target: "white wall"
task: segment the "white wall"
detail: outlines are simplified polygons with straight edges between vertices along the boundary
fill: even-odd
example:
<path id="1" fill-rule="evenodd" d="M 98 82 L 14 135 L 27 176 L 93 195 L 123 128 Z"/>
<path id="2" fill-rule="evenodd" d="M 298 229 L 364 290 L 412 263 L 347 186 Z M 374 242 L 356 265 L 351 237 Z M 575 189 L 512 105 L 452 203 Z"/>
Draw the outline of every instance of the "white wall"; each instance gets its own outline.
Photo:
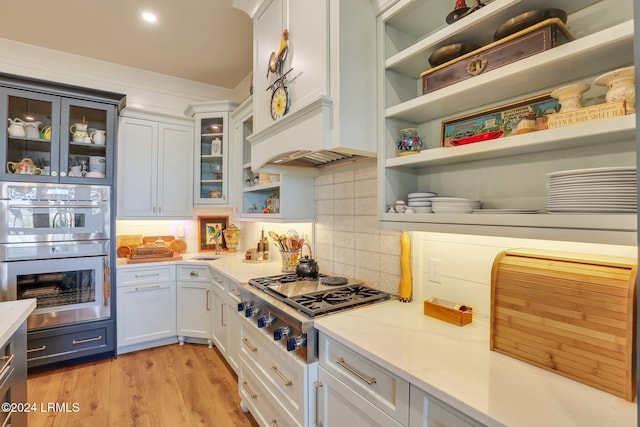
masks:
<path id="1" fill-rule="evenodd" d="M 490 311 L 491 281 L 491 268 L 495 257 L 500 251 L 511 248 L 526 248 L 631 257 L 635 260 L 637 256 L 637 247 L 557 241 L 552 241 L 452 234 L 415 232 L 412 236 L 415 249 L 413 269 L 414 279 L 414 300 L 421 302 L 430 297 L 436 297 L 473 307 L 474 320 L 487 322 Z M 438 284 L 429 281 L 429 257 L 441 260 L 439 271 L 442 283 Z"/>

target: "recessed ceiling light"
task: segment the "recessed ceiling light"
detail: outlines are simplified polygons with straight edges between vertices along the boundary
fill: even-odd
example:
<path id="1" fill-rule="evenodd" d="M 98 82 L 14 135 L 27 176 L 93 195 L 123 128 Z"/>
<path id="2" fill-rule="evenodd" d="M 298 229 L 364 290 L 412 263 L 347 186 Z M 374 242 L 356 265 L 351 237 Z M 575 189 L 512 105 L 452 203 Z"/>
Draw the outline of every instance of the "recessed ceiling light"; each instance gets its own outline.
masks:
<path id="1" fill-rule="evenodd" d="M 152 23 L 158 22 L 157 21 L 157 16 L 154 14 L 150 12 L 143 12 L 142 14 L 142 18 L 146 21 Z"/>

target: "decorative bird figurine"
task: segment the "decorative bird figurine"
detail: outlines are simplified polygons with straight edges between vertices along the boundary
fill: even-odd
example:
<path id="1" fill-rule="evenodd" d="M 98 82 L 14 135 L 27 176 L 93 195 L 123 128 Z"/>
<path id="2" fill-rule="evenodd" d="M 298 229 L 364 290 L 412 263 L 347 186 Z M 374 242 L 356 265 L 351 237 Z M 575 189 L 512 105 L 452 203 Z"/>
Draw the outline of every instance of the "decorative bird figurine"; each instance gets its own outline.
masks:
<path id="1" fill-rule="evenodd" d="M 272 52 L 269 61 L 267 75 L 268 79 L 270 72 L 275 73 L 279 78 L 282 73 L 282 64 L 286 57 L 288 50 L 288 38 L 289 34 L 287 29 L 285 29 L 282 34 L 281 40 L 278 52 Z"/>

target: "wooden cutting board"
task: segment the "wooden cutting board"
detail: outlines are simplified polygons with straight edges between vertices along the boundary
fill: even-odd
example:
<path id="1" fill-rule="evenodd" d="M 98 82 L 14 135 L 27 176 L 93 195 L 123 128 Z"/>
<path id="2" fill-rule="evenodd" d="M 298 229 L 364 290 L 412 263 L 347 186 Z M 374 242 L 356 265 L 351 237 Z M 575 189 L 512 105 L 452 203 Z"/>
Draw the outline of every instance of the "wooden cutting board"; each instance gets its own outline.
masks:
<path id="1" fill-rule="evenodd" d="M 503 251 L 495 259 L 492 270 L 491 309 L 491 349 L 605 391 L 630 401 L 635 398 L 635 341 L 636 285 L 637 267 L 635 259 L 560 252 L 521 249 Z"/>
<path id="2" fill-rule="evenodd" d="M 155 262 L 173 261 L 177 261 L 182 260 L 182 256 L 180 255 L 174 255 L 170 257 L 153 257 L 133 259 L 129 259 L 127 260 L 127 264 L 137 264 Z"/>

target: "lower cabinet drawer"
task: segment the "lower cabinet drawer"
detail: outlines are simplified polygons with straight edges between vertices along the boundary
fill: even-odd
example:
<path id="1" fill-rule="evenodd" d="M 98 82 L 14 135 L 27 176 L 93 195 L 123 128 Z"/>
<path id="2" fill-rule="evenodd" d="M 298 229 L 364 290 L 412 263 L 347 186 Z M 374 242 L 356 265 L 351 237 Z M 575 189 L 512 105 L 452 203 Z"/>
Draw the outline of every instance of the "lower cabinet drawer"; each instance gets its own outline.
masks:
<path id="1" fill-rule="evenodd" d="M 244 365 L 249 367 L 258 375 L 262 382 L 268 389 L 271 395 L 275 396 L 275 401 L 280 402 L 295 419 L 301 422 L 305 417 L 305 391 L 309 384 L 308 371 L 309 367 L 289 354 L 281 352 L 273 340 L 260 330 L 249 324 L 241 328 L 242 345 L 241 355 Z"/>
<path id="2" fill-rule="evenodd" d="M 408 425 L 409 403 L 409 382 L 401 378 L 363 356 L 321 333 L 320 334 L 319 353 L 320 365 L 338 379 L 402 425 Z"/>
<path id="3" fill-rule="evenodd" d="M 252 414 L 259 424 L 265 426 L 302 426 L 302 424 L 296 422 L 294 418 L 281 406 L 273 395 L 268 391 L 268 387 L 263 384 L 258 377 L 258 374 L 246 365 L 241 363 L 240 374 L 238 384 L 240 397 L 249 408 Z"/>
<path id="4" fill-rule="evenodd" d="M 27 359 L 29 366 L 35 366 L 75 358 L 112 351 L 114 350 L 113 329 L 113 322 L 106 322 L 94 327 L 86 324 L 60 328 L 52 330 L 29 332 L 27 342 Z"/>

